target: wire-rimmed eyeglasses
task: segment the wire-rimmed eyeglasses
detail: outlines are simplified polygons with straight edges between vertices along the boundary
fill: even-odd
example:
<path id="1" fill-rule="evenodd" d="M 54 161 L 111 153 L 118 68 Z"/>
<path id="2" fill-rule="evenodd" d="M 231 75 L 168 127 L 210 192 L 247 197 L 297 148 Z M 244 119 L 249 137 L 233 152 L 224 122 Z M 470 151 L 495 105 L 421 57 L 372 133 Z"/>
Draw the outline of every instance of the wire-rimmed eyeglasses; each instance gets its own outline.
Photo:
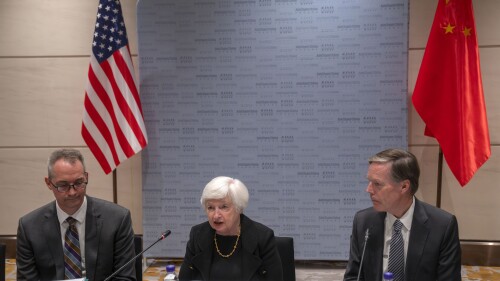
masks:
<path id="1" fill-rule="evenodd" d="M 55 184 L 53 183 L 49 180 L 49 183 L 59 192 L 65 192 L 69 191 L 71 187 L 77 191 L 85 188 L 88 183 L 87 177 L 87 173 L 86 172 L 84 173 L 85 177 L 84 178 L 78 179 L 74 182 L 72 184 L 68 183 Z"/>

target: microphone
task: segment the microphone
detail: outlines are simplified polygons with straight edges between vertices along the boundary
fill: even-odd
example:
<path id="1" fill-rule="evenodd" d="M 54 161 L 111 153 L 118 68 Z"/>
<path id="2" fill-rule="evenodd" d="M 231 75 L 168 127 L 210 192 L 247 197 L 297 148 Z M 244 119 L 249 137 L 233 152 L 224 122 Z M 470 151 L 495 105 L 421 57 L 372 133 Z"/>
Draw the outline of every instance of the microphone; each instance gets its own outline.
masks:
<path id="1" fill-rule="evenodd" d="M 134 257 L 125 264 L 118 269 L 105 279 L 104 281 L 108 281 L 109 280 L 115 276 L 120 272 L 127 266 L 134 261 L 145 252 L 153 246 L 160 241 L 164 239 L 171 234 L 171 231 L 170 230 L 166 230 L 156 241 L 149 246 Z"/>
<path id="2" fill-rule="evenodd" d="M 361 280 L 360 279 L 360 275 L 362 270 L 363 261 L 365 253 L 366 246 L 369 236 L 369 228 L 367 228 L 365 234 L 364 244 L 363 248 L 362 253 L 360 264 L 358 271 L 357 281 Z"/>

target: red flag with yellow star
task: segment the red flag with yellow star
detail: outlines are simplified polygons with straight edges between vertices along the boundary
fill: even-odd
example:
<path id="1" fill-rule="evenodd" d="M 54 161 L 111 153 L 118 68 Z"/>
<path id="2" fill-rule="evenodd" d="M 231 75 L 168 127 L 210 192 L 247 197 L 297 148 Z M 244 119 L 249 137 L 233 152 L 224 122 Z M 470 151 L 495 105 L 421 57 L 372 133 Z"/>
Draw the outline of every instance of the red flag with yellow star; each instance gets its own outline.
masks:
<path id="1" fill-rule="evenodd" d="M 426 124 L 425 135 L 436 138 L 440 145 L 444 156 L 452 172 L 462 186 L 466 185 L 477 171 L 489 158 L 491 154 L 488 125 L 481 77 L 478 44 L 471 0 L 439 0 L 437 9 L 418 76 L 412 99 L 414 107 Z"/>

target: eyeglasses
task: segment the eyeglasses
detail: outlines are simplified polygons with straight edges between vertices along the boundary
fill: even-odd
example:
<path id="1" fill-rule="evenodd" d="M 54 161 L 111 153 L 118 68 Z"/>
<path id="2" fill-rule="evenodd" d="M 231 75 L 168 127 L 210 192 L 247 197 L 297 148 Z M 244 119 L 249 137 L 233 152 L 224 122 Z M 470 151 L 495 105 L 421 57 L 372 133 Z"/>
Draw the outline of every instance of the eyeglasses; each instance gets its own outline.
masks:
<path id="1" fill-rule="evenodd" d="M 85 178 L 76 180 L 73 184 L 65 183 L 57 184 L 57 185 L 53 183 L 49 180 L 49 183 L 59 192 L 65 192 L 69 191 L 72 186 L 76 191 L 77 191 L 85 188 L 88 183 L 88 180 L 86 180 L 87 176 L 87 173 L 85 173 Z"/>

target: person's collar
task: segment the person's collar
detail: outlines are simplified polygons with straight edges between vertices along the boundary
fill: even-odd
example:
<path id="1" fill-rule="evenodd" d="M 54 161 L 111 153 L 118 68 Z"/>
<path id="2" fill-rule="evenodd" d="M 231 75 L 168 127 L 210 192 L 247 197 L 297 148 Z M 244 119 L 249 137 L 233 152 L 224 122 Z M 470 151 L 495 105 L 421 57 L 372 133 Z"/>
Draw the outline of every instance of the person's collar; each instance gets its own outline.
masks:
<path id="1" fill-rule="evenodd" d="M 66 221 L 67 218 L 71 216 L 79 222 L 82 223 L 85 221 L 87 206 L 87 197 L 85 196 L 82 204 L 78 210 L 72 215 L 70 215 L 64 212 L 60 207 L 56 200 L 56 207 L 58 219 L 60 223 L 61 224 Z"/>
<path id="2" fill-rule="evenodd" d="M 406 229 L 409 230 L 411 229 L 412 220 L 415 207 L 415 199 L 413 195 L 412 197 L 412 203 L 410 207 L 402 217 L 398 219 L 403 223 L 403 224 Z M 387 223 L 392 226 L 397 218 L 393 215 L 389 213 L 387 213 Z"/>

